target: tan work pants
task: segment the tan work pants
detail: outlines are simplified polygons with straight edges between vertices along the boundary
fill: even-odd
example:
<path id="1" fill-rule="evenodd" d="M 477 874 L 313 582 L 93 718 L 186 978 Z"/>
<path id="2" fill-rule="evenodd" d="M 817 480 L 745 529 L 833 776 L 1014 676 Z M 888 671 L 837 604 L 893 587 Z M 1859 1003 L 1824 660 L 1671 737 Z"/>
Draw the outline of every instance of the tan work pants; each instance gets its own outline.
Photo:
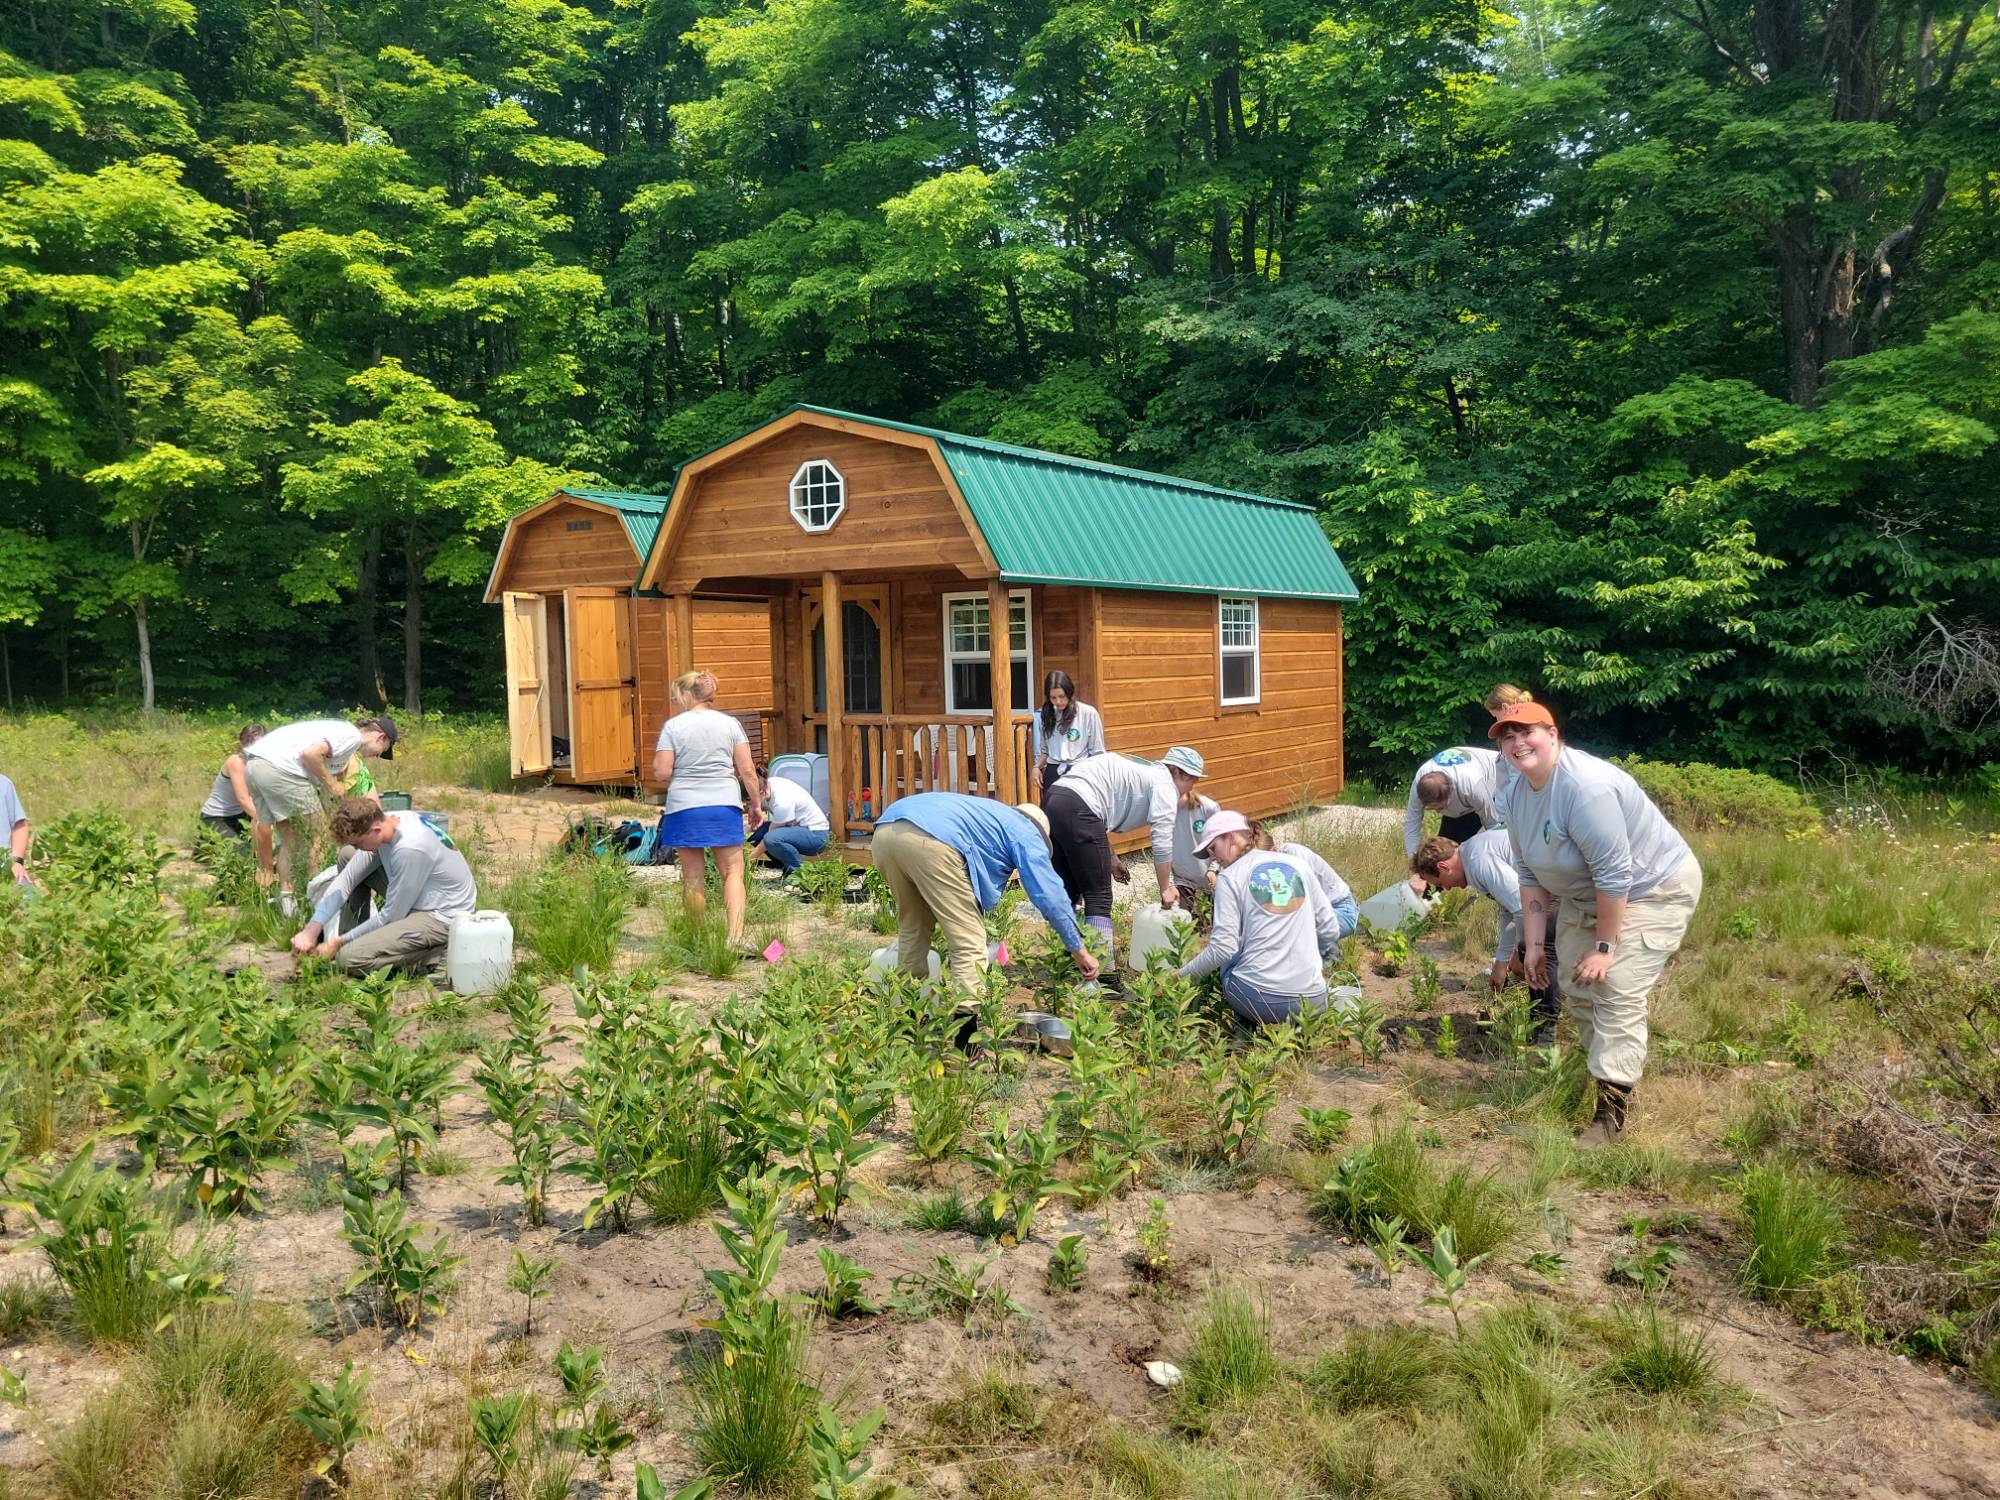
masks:
<path id="1" fill-rule="evenodd" d="M 1629 1087 L 1643 1075 L 1648 1044 L 1649 997 L 1670 958 L 1679 949 L 1704 886 L 1699 862 L 1691 854 L 1675 872 L 1647 893 L 1628 902 L 1612 966 L 1604 981 L 1588 985 L 1572 978 L 1576 964 L 1596 946 L 1596 903 L 1590 899 L 1560 901 L 1555 935 L 1564 1006 L 1575 1022 L 1592 1077 Z"/>
<path id="2" fill-rule="evenodd" d="M 985 927 L 961 853 L 906 821 L 879 825 L 872 839 L 871 858 L 893 892 L 898 912 L 898 960 L 901 968 L 920 977 L 927 975 L 932 933 L 941 927 L 948 951 L 948 969 L 954 983 L 971 994 L 979 992 L 987 953 Z"/>
<path id="3" fill-rule="evenodd" d="M 428 972 L 440 965 L 445 957 L 450 931 L 448 922 L 431 913 L 420 911 L 385 925 L 352 942 L 343 942 L 333 959 L 345 974 L 357 976 L 389 968 L 406 973 Z"/>

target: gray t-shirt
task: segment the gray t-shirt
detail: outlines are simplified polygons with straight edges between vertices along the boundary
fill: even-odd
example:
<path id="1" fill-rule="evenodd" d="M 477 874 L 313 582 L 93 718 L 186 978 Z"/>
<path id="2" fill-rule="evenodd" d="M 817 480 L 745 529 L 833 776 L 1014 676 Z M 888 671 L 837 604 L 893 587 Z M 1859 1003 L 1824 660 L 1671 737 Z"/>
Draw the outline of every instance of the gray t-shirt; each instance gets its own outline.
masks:
<path id="1" fill-rule="evenodd" d="M 1474 746 L 1461 746 L 1443 750 L 1422 764 L 1412 778 L 1407 801 L 1404 828 L 1407 855 L 1413 855 L 1422 840 L 1424 808 L 1418 797 L 1418 783 L 1427 775 L 1440 774 L 1450 782 L 1452 791 L 1440 812 L 1445 818 L 1475 813 L 1486 828 L 1505 821 L 1500 812 L 1500 792 L 1509 768 L 1505 768 L 1497 751 Z"/>
<path id="2" fill-rule="evenodd" d="M 1513 863 L 1522 885 L 1533 884 L 1562 900 L 1592 902 L 1598 894 L 1631 898 L 1642 896 L 1674 873 L 1692 852 L 1684 839 L 1625 770 L 1584 752 L 1564 747 L 1549 781 L 1538 792 L 1524 775 L 1512 780 L 1507 793 L 1508 830 Z"/>
<path id="3" fill-rule="evenodd" d="M 1304 997 L 1326 991 L 1321 957 L 1339 942 L 1338 922 L 1316 878 L 1303 862 L 1284 852 L 1251 850 L 1217 874 L 1213 923 L 1207 946 L 1180 971 L 1189 978 L 1221 970 L 1263 992 Z"/>
<path id="4" fill-rule="evenodd" d="M 1071 791 L 1103 820 L 1109 833 L 1117 833 L 1150 827 L 1150 856 L 1156 864 L 1172 863 L 1177 796 L 1171 774 L 1166 765 L 1123 754 L 1109 753 L 1085 758 L 1064 774 L 1057 787 Z"/>
<path id="5" fill-rule="evenodd" d="M 241 752 L 246 758 L 265 761 L 292 777 L 311 779 L 300 758 L 302 751 L 322 741 L 330 747 L 323 764 L 329 776 L 336 776 L 361 747 L 362 732 L 348 721 L 333 719 L 299 721 L 272 730 Z"/>
<path id="6" fill-rule="evenodd" d="M 1510 838 L 1506 829 L 1488 829 L 1459 845 L 1459 855 L 1468 888 L 1493 900 L 1499 909 L 1499 929 L 1495 951 L 1495 963 L 1511 959 L 1522 942 L 1523 933 L 1519 875 L 1514 866 Z"/>
<path id="7" fill-rule="evenodd" d="M 0 845 L 5 843 L 15 825 L 26 821 L 27 817 L 15 787 L 11 780 L 4 775 L 0 775 Z"/>
<path id="8" fill-rule="evenodd" d="M 1352 898 L 1351 889 L 1325 859 L 1309 847 L 1295 842 L 1283 842 L 1275 845 L 1277 852 L 1288 854 L 1299 861 L 1313 877 L 1331 906 Z"/>
<path id="9" fill-rule="evenodd" d="M 1066 728 L 1059 725 L 1045 735 L 1040 710 L 1033 717 L 1034 755 L 1056 765 L 1064 765 L 1106 751 L 1101 716 L 1092 705 L 1077 702 L 1071 724 Z"/>
<path id="10" fill-rule="evenodd" d="M 1196 805 L 1191 807 L 1182 801 L 1177 807 L 1173 839 L 1172 872 L 1177 882 L 1185 883 L 1197 889 L 1203 888 L 1206 883 L 1209 861 L 1203 856 L 1195 855 L 1194 849 L 1207 820 L 1219 811 L 1219 805 L 1209 797 L 1197 795 Z"/>
<path id="11" fill-rule="evenodd" d="M 745 798 L 734 768 L 734 747 L 748 744 L 742 725 L 732 716 L 706 707 L 686 710 L 667 719 L 660 733 L 656 749 L 673 751 L 674 763 L 663 806 L 667 814 L 699 807 L 742 807 Z"/>
<path id="12" fill-rule="evenodd" d="M 357 852 L 314 909 L 314 919 L 326 925 L 380 864 L 388 886 L 381 908 L 371 917 L 340 935 L 346 943 L 419 911 L 444 919 L 476 909 L 477 889 L 464 856 L 446 845 L 416 812 L 389 814 L 395 821 L 395 835 L 374 852 Z"/>
<path id="13" fill-rule="evenodd" d="M 236 794 L 235 788 L 228 774 L 226 761 L 224 769 L 218 772 L 209 794 L 199 809 L 199 815 L 205 817 L 228 818 L 245 815 L 249 811 L 242 806 Z"/>

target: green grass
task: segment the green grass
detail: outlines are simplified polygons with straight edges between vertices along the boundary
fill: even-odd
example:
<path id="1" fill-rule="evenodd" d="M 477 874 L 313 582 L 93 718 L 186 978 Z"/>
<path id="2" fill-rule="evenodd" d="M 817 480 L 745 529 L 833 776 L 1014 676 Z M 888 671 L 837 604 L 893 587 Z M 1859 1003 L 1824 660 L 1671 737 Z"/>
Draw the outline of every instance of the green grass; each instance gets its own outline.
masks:
<path id="1" fill-rule="evenodd" d="M 609 973 L 617 953 L 624 920 L 632 900 L 632 885 L 627 865 L 613 858 L 557 852 L 534 871 L 515 879 L 506 890 L 505 903 L 516 928 L 518 941 L 534 950 L 540 969 L 553 976 L 568 977 L 580 966 Z"/>
<path id="2" fill-rule="evenodd" d="M 1395 1410 L 1423 1405 L 1437 1389 L 1443 1377 L 1444 1352 L 1435 1336 L 1420 1328 L 1401 1327 L 1384 1330 L 1360 1330 L 1350 1333 L 1339 1349 L 1316 1360 L 1304 1374 L 1305 1385 L 1317 1400 L 1338 1413 L 1376 1409 Z"/>
<path id="3" fill-rule="evenodd" d="M 694 1420 L 688 1441 L 706 1471 L 736 1484 L 751 1496 L 803 1496 L 807 1488 L 807 1431 L 818 1397 L 807 1379 L 805 1365 L 811 1330 L 809 1317 L 795 1308 L 779 1313 L 776 1334 L 760 1354 L 740 1353 L 729 1363 L 717 1351 L 702 1359 L 692 1386 Z"/>
<path id="4" fill-rule="evenodd" d="M 1386 1132 L 1378 1131 L 1372 1143 L 1356 1154 L 1367 1164 L 1365 1201 L 1341 1207 L 1324 1198 L 1318 1207 L 1357 1231 L 1365 1231 L 1370 1216 L 1403 1218 L 1413 1238 L 1428 1239 L 1446 1225 L 1454 1230 L 1461 1259 L 1500 1251 L 1518 1239 L 1526 1219 L 1513 1193 L 1491 1172 L 1480 1172 L 1462 1162 L 1441 1170 L 1405 1122 Z"/>
<path id="5" fill-rule="evenodd" d="M 1835 1252 L 1845 1242 L 1846 1230 L 1839 1191 L 1827 1174 L 1778 1162 L 1747 1167 L 1741 1182 L 1740 1211 L 1749 1246 L 1741 1273 L 1745 1285 L 1764 1296 L 1783 1298 L 1806 1287 L 1831 1268 Z"/>
<path id="6" fill-rule="evenodd" d="M 0 1343 L 9 1343 L 30 1337 L 50 1321 L 57 1305 L 55 1290 L 45 1283 L 29 1277 L 17 1277 L 0 1284 Z"/>
<path id="7" fill-rule="evenodd" d="M 1256 1397 L 1275 1380 L 1279 1367 L 1273 1344 L 1273 1326 L 1270 1311 L 1257 1291 L 1236 1281 L 1212 1283 L 1193 1322 L 1188 1348 L 1182 1363 L 1183 1381 L 1180 1391 L 1186 1401 L 1204 1410 Z"/>
<path id="8" fill-rule="evenodd" d="M 661 949 L 661 959 L 669 968 L 692 972 L 716 979 L 731 978 L 746 960 L 729 938 L 719 905 L 711 908 L 711 916 L 698 922 L 678 910 L 670 917 Z"/>
<path id="9" fill-rule="evenodd" d="M 1674 1396 L 1698 1403 L 1712 1399 L 1718 1389 L 1717 1357 L 1710 1344 L 1707 1330 L 1677 1320 L 1655 1303 L 1648 1302 L 1641 1312 L 1625 1314 L 1617 1333 L 1622 1349 L 1605 1370 L 1606 1378 L 1616 1384 L 1658 1396 Z"/>
<path id="10" fill-rule="evenodd" d="M 916 1196 L 907 1202 L 904 1214 L 904 1225 L 913 1230 L 935 1232 L 960 1232 L 971 1227 L 971 1211 L 962 1195 L 955 1188 Z"/>
<path id="11" fill-rule="evenodd" d="M 685 1115 L 671 1121 L 663 1147 L 673 1158 L 673 1164 L 658 1176 L 649 1177 L 640 1195 L 653 1218 L 664 1224 L 688 1223 L 702 1216 L 721 1202 L 721 1175 L 726 1162 L 726 1142 L 720 1125 L 706 1109 L 691 1106 Z"/>

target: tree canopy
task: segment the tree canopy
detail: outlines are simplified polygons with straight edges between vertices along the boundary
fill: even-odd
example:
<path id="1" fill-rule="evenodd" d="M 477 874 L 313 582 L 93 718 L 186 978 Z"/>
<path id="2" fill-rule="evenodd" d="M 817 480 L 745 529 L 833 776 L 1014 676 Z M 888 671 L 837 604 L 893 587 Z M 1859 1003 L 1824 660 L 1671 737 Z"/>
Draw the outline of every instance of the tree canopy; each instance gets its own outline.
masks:
<path id="1" fill-rule="evenodd" d="M 1502 677 L 1541 688 L 1607 744 L 1771 765 L 1824 752 L 1938 765 L 2000 759 L 2000 33 L 1992 11 L 1925 0 L 1367 1 L 1336 7 L 1285 0 L 268 0 L 22 0 L 0 15 L 0 633 L 15 694 L 498 704 L 498 632 L 475 588 L 504 518 L 567 479 L 663 490 L 683 457 L 803 399 L 1192 476 L 1315 503 L 1364 592 L 1349 616 L 1349 741 L 1356 766 L 1395 763 L 1478 729 L 1478 696 Z M 401 680 L 383 669 L 382 635 L 402 635 Z"/>

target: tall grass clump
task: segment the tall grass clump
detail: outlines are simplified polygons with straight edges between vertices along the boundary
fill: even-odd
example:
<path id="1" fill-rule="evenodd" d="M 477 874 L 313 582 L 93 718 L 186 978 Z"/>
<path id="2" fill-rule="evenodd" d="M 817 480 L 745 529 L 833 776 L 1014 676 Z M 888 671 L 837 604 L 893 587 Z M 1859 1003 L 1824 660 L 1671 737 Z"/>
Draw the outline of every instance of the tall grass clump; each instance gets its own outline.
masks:
<path id="1" fill-rule="evenodd" d="M 646 1177 L 638 1192 L 641 1200 L 655 1219 L 664 1224 L 688 1223 L 722 1203 L 721 1174 L 727 1162 L 728 1145 L 719 1122 L 704 1108 L 696 1106 L 665 1122 L 658 1148 L 672 1158 L 672 1164 Z"/>
<path id="2" fill-rule="evenodd" d="M 1639 1312 L 1624 1315 L 1616 1334 L 1623 1347 L 1604 1372 L 1611 1383 L 1656 1395 L 1670 1395 L 1696 1402 L 1706 1401 L 1717 1391 L 1716 1356 L 1705 1329 L 1680 1322 L 1651 1301 Z"/>
<path id="3" fill-rule="evenodd" d="M 1426 1330 L 1409 1326 L 1382 1330 L 1359 1329 L 1348 1336 L 1339 1349 L 1316 1360 L 1305 1372 L 1306 1388 L 1322 1403 L 1340 1413 L 1376 1409 L 1393 1410 L 1424 1405 L 1437 1390 L 1445 1373 L 1442 1367 L 1445 1355 L 1436 1338 Z"/>
<path id="4" fill-rule="evenodd" d="M 808 1379 L 805 1366 L 812 1324 L 808 1313 L 796 1307 L 778 1308 L 760 1349 L 737 1351 L 731 1360 L 718 1351 L 708 1355 L 698 1367 L 692 1390 L 694 1417 L 691 1444 L 705 1471 L 755 1496 L 792 1496 L 805 1494 L 808 1477 L 808 1433 L 820 1395 Z"/>
<path id="5" fill-rule="evenodd" d="M 1811 1284 L 1830 1268 L 1835 1253 L 1846 1237 L 1844 1217 L 1835 1185 L 1824 1173 L 1778 1163 L 1748 1166 L 1742 1178 L 1740 1209 L 1750 1247 L 1741 1271 L 1746 1286 L 1763 1295 L 1781 1299 Z"/>
<path id="6" fill-rule="evenodd" d="M 1441 1172 L 1404 1122 L 1348 1155 L 1318 1196 L 1316 1207 L 1322 1215 L 1365 1235 L 1372 1218 L 1401 1219 L 1413 1234 L 1428 1239 L 1447 1226 L 1453 1230 L 1460 1259 L 1494 1253 L 1518 1239 L 1525 1217 L 1511 1192 L 1492 1172 L 1480 1173 L 1461 1163 Z"/>
<path id="7" fill-rule="evenodd" d="M 725 923 L 715 916 L 698 921 L 683 911 L 677 911 L 670 917 L 661 952 L 662 959 L 668 966 L 717 979 L 732 977 L 743 962 L 742 954 L 729 939 Z M 719 905 L 710 910 L 720 911 Z"/>
<path id="8" fill-rule="evenodd" d="M 1255 1397 L 1271 1384 L 1278 1372 L 1270 1311 L 1254 1291 L 1236 1282 L 1211 1283 L 1193 1326 L 1184 1365 L 1183 1397 L 1197 1408 L 1211 1408 Z"/>
<path id="9" fill-rule="evenodd" d="M 534 950 L 544 971 L 566 976 L 580 966 L 608 972 L 617 952 L 624 919 L 632 901 L 631 879 L 623 862 L 608 856 L 590 856 L 572 852 L 552 857 L 530 875 L 518 878 L 508 888 L 506 905 L 526 944 Z"/>

